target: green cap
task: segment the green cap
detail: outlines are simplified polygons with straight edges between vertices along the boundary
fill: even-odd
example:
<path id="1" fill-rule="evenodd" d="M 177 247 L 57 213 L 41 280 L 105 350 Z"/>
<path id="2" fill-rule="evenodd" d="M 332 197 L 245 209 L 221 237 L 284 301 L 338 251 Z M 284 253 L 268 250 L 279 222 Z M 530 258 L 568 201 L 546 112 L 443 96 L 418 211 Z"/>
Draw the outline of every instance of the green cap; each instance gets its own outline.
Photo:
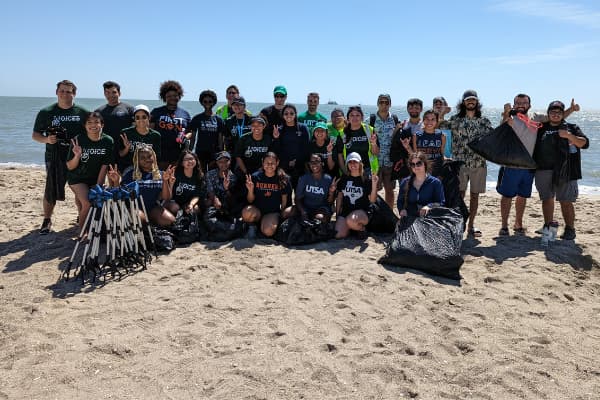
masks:
<path id="1" fill-rule="evenodd" d="M 322 129 L 326 131 L 327 131 L 327 127 L 326 123 L 320 121 L 316 123 L 313 129 L 313 131 L 317 129 Z"/>
<path id="2" fill-rule="evenodd" d="M 287 96 L 287 91 L 285 87 L 281 85 L 279 85 L 274 88 L 273 94 L 281 94 L 285 96 Z"/>

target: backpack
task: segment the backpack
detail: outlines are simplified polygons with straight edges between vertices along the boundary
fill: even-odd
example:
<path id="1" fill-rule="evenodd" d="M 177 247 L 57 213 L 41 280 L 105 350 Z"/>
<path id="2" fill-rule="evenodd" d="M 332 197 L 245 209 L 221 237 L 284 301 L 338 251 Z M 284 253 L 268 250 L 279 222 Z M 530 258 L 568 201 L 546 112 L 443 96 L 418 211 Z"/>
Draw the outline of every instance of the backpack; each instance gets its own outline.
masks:
<path id="1" fill-rule="evenodd" d="M 375 123 L 376 119 L 376 114 L 370 114 L 369 123 L 370 126 L 374 128 Z M 399 122 L 398 116 L 395 114 L 391 114 L 392 117 L 394 121 L 394 122 L 396 126 Z"/>

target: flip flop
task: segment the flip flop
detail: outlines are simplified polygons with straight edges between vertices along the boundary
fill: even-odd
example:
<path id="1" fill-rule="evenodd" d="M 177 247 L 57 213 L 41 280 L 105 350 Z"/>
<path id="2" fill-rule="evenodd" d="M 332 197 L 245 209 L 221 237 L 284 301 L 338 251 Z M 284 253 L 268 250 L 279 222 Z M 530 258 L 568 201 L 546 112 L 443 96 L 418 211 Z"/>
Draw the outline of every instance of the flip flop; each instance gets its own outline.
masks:
<path id="1" fill-rule="evenodd" d="M 522 227 L 518 228 L 513 228 L 514 230 L 514 234 L 516 235 L 523 236 L 525 235 L 527 231 L 526 228 Z"/>
<path id="2" fill-rule="evenodd" d="M 509 231 L 507 227 L 502 227 L 504 228 L 501 228 L 499 232 L 499 236 L 509 236 Z"/>
<path id="3" fill-rule="evenodd" d="M 481 237 L 482 235 L 481 229 L 474 227 L 470 229 L 469 228 L 468 235 L 470 236 L 477 237 Z"/>

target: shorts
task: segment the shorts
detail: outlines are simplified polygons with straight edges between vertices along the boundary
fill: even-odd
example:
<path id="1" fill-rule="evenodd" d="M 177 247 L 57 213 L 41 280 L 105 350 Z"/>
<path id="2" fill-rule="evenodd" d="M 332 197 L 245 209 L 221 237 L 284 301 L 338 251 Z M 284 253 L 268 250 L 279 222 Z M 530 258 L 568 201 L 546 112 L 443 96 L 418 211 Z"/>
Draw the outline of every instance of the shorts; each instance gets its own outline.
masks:
<path id="1" fill-rule="evenodd" d="M 391 187 L 393 191 L 393 189 L 395 189 L 396 184 L 396 180 L 392 179 L 392 177 L 393 167 L 389 166 L 391 167 L 380 167 L 378 174 L 379 176 L 378 190 L 380 190 L 384 187 Z"/>
<path id="2" fill-rule="evenodd" d="M 553 182 L 553 170 L 538 170 L 535 174 L 535 183 L 537 191 L 539 192 L 540 200 L 546 200 L 556 198 L 557 201 L 561 202 L 576 202 L 578 195 L 578 187 L 577 180 L 571 180 L 556 186 Z"/>
<path id="3" fill-rule="evenodd" d="M 535 174 L 532 170 L 526 169 L 521 169 L 505 167 L 500 167 L 496 189 L 498 193 L 506 197 L 511 198 L 518 196 L 525 198 L 531 197 L 533 182 Z"/>
<path id="4" fill-rule="evenodd" d="M 470 193 L 485 193 L 486 189 L 487 167 L 469 168 L 463 166 L 460 169 L 459 174 L 460 186 L 459 190 L 462 192 L 466 192 L 468 184 L 470 184 Z"/>

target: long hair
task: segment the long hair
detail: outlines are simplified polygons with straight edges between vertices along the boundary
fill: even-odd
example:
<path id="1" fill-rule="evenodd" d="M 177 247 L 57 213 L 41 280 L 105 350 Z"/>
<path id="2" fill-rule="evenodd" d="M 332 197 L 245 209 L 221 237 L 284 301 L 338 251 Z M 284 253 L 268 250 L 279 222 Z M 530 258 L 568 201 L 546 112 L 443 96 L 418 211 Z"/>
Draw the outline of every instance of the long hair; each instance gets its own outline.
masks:
<path id="1" fill-rule="evenodd" d="M 155 153 L 151 145 L 143 144 L 137 146 L 134 152 L 133 157 L 133 169 L 134 167 L 133 178 L 135 180 L 141 180 L 143 175 L 139 165 L 139 153 L 147 153 L 153 155 L 152 176 L 152 180 L 162 180 L 160 173 L 157 162 L 157 158 Z"/>
<path id="2" fill-rule="evenodd" d="M 410 162 L 415 158 L 424 163 L 426 173 L 429 173 L 431 169 L 431 162 L 427 159 L 427 155 L 420 151 L 410 153 L 407 159 L 409 164 L 410 169 Z M 414 182 L 415 175 L 411 168 L 410 176 L 408 181 L 404 192 L 404 196 L 403 209 L 407 209 L 408 205 L 408 194 Z"/>
<path id="3" fill-rule="evenodd" d="M 283 190 L 289 183 L 289 178 L 288 176 L 282 168 L 278 166 L 276 170 L 276 175 L 278 178 L 280 189 L 281 190 Z M 263 156 L 262 161 L 264 162 L 265 159 L 271 157 L 269 158 L 273 158 L 278 162 L 279 162 L 279 158 L 275 152 L 269 151 Z M 264 173 L 264 170 L 261 165 L 261 167 L 262 168 Z"/>
<path id="4" fill-rule="evenodd" d="M 294 110 L 294 126 L 298 125 L 298 118 L 297 120 L 298 115 L 296 107 L 292 104 L 285 104 L 281 111 L 282 118 L 287 108 Z"/>
<path id="5" fill-rule="evenodd" d="M 464 101 L 460 101 L 457 105 L 456 107 L 458 111 L 457 116 L 458 117 L 462 118 L 466 117 L 466 111 L 467 113 L 466 107 L 464 103 Z M 475 111 L 475 117 L 479 119 L 482 115 L 481 108 L 482 110 L 482 104 L 478 99 L 477 104 Z"/>
<path id="6" fill-rule="evenodd" d="M 196 166 L 193 171 L 192 177 L 198 185 L 201 185 L 204 176 L 201 164 L 196 153 L 186 149 L 181 152 L 179 157 L 177 161 L 175 173 L 183 176 L 184 172 L 183 161 L 186 156 L 189 155 L 193 156 L 196 162 Z"/>

